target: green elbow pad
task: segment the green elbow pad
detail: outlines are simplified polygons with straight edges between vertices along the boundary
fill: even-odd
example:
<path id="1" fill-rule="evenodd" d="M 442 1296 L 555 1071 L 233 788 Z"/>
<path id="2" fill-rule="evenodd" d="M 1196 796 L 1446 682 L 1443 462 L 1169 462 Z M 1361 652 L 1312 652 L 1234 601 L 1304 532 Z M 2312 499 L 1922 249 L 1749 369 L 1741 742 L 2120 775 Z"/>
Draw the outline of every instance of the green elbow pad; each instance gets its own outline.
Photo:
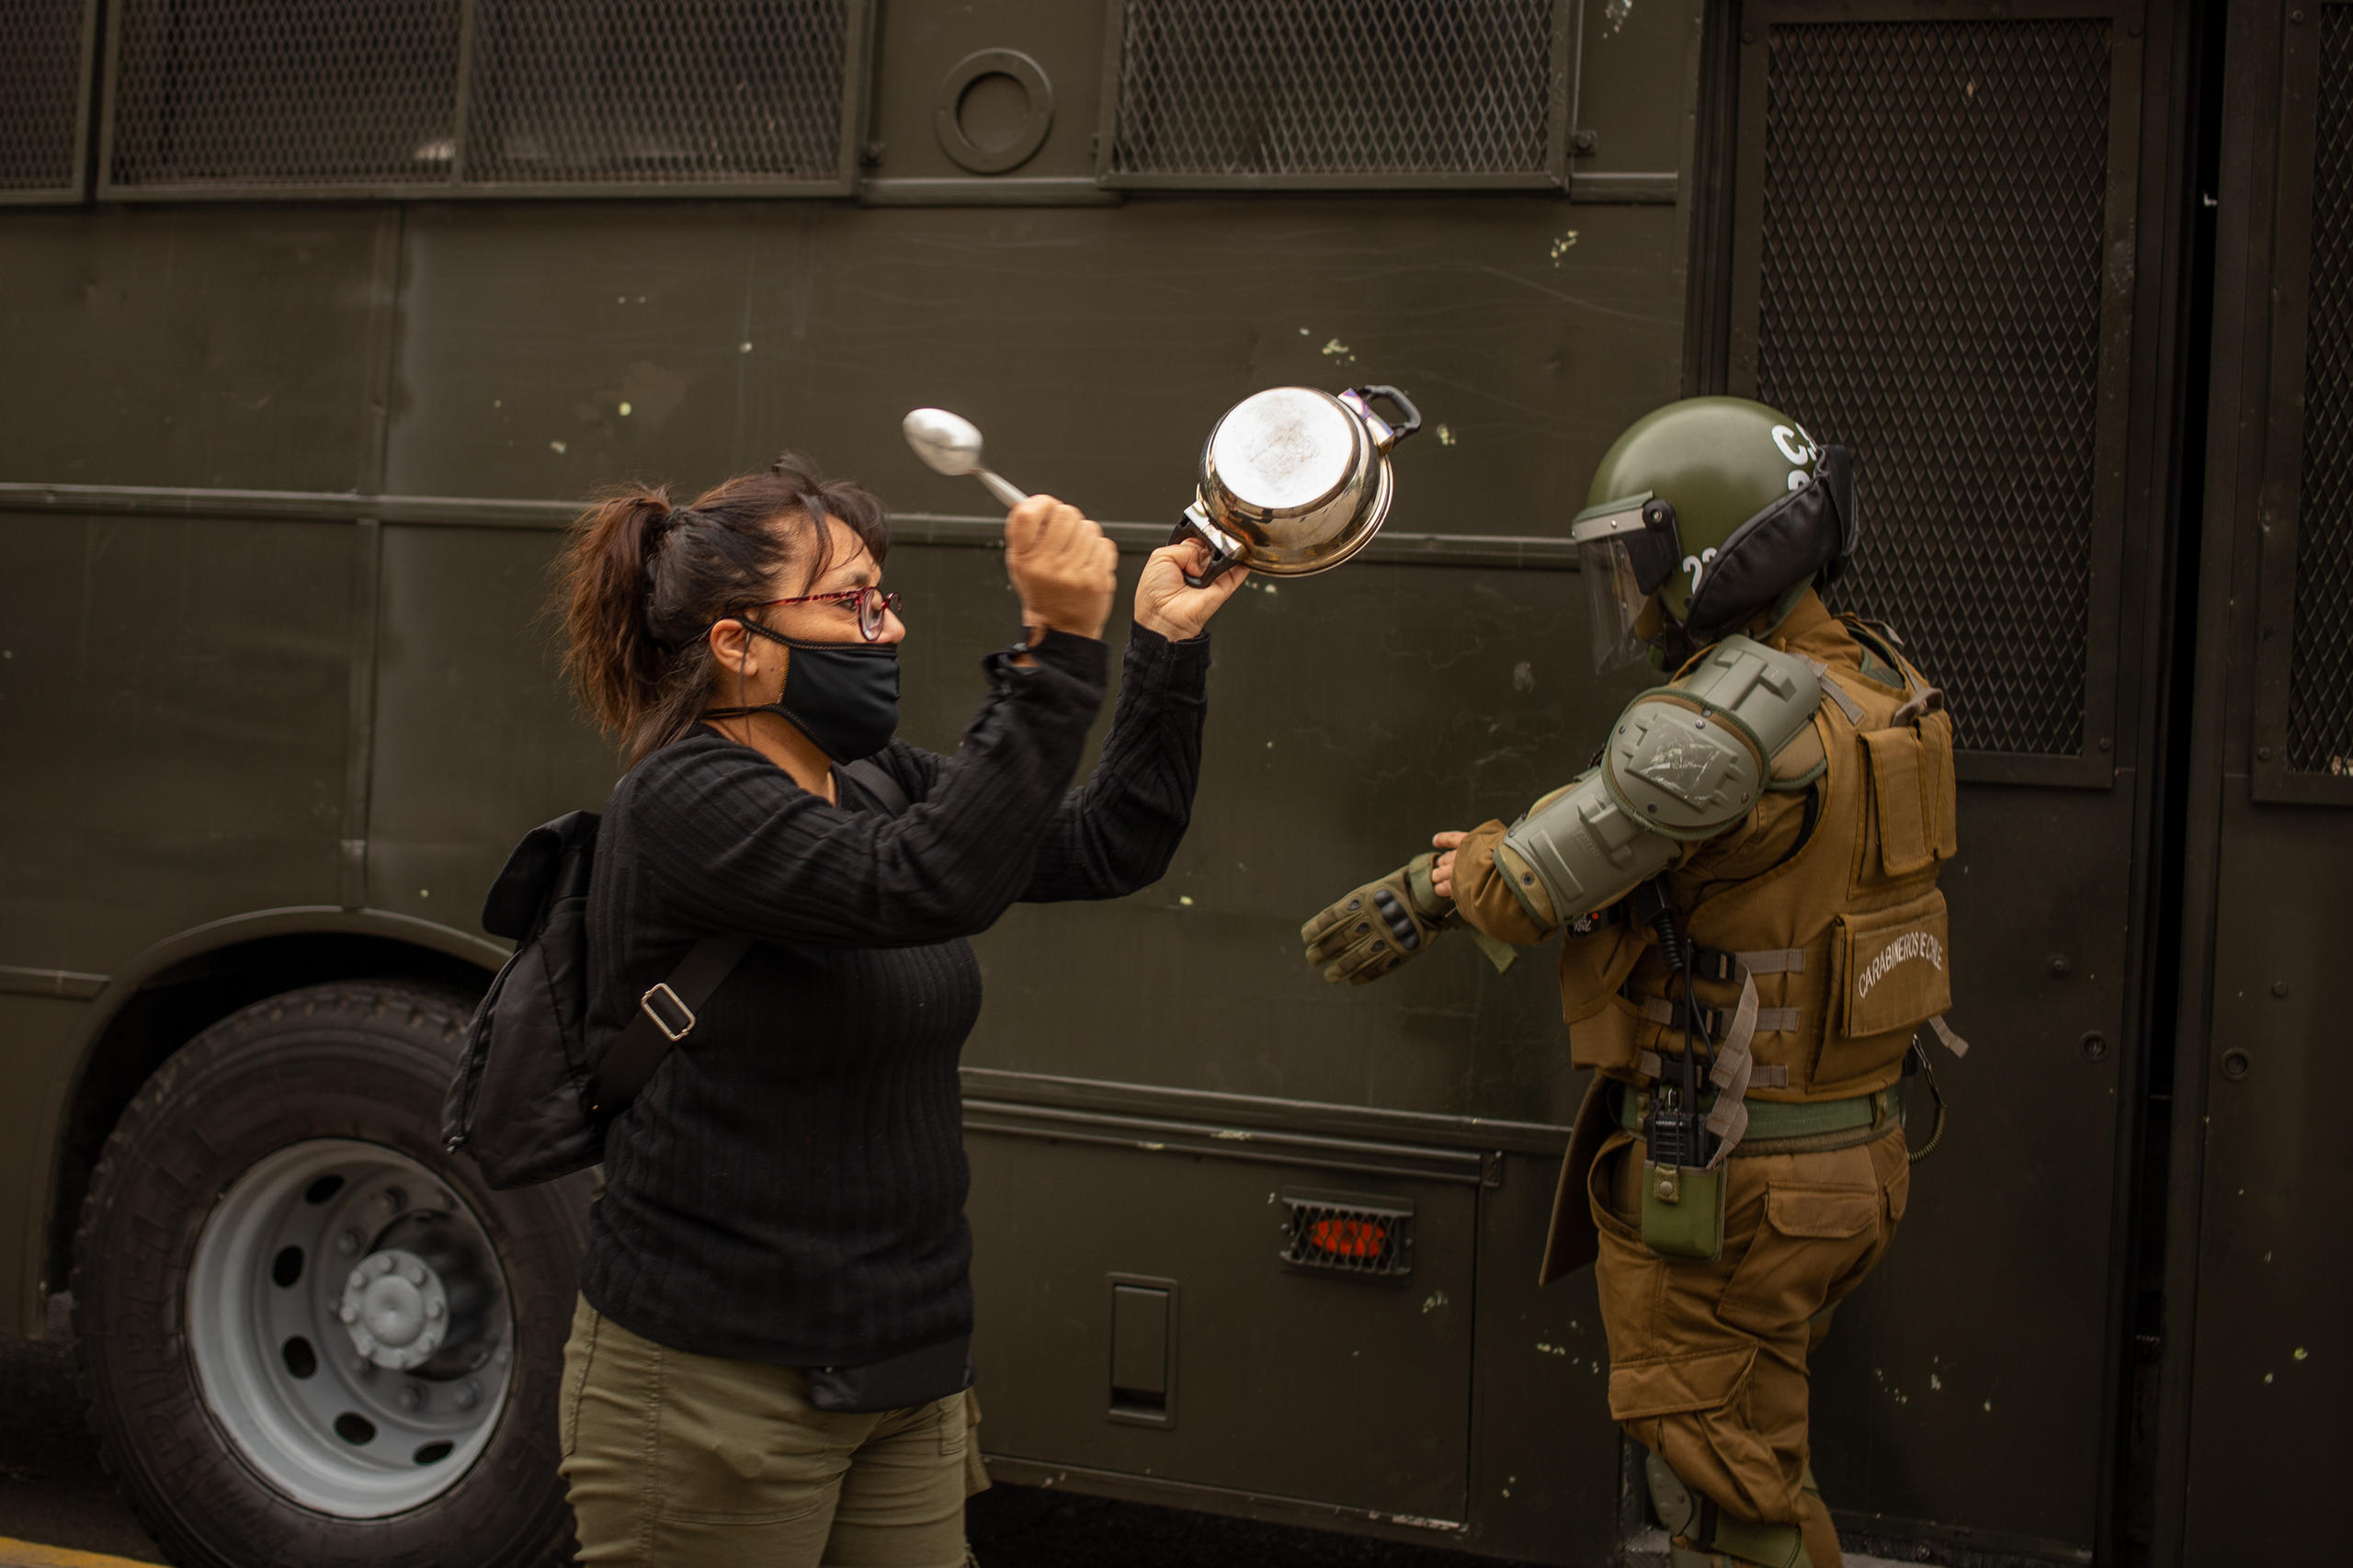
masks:
<path id="1" fill-rule="evenodd" d="M 1736 636 L 1721 642 L 1680 682 L 1640 695 L 1620 717 L 1605 749 L 1602 766 L 1543 802 L 1511 828 L 1495 853 L 1496 866 L 1531 915 L 1547 927 L 1604 906 L 1673 864 L 1686 844 L 1712 838 L 1745 819 L 1760 797 L 1774 756 L 1809 725 L 1820 699 L 1820 681 L 1803 660 Z"/>

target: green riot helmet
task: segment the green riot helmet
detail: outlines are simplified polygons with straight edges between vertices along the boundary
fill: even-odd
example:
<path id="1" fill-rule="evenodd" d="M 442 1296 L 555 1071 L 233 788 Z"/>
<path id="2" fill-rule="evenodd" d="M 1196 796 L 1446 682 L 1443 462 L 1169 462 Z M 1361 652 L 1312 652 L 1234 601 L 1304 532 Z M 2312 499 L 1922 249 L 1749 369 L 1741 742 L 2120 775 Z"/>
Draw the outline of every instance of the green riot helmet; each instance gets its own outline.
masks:
<path id="1" fill-rule="evenodd" d="M 1844 447 L 1818 445 L 1795 420 L 1764 404 L 1733 397 L 1701 397 L 1665 404 L 1628 427 L 1603 457 L 1572 531 L 1592 602 L 1596 665 L 1604 670 L 1638 660 L 1654 642 L 1673 654 L 1719 640 L 1795 588 L 1812 580 L 1835 581 L 1853 550 L 1858 537 L 1850 458 Z"/>

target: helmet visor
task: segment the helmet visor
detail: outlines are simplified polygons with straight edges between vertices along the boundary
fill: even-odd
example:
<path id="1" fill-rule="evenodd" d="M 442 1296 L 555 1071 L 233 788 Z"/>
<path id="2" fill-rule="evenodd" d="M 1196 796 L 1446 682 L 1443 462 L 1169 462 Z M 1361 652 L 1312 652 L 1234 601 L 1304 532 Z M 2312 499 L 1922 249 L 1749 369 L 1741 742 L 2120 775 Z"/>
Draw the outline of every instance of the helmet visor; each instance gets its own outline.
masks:
<path id="1" fill-rule="evenodd" d="M 1595 669 L 1602 673 L 1634 663 L 1647 656 L 1647 640 L 1639 629 L 1650 594 L 1636 559 L 1637 546 L 1651 553 L 1643 504 L 1651 498 L 1645 495 L 1581 513 L 1572 526 L 1571 539 L 1578 547 L 1578 566 L 1587 587 Z"/>

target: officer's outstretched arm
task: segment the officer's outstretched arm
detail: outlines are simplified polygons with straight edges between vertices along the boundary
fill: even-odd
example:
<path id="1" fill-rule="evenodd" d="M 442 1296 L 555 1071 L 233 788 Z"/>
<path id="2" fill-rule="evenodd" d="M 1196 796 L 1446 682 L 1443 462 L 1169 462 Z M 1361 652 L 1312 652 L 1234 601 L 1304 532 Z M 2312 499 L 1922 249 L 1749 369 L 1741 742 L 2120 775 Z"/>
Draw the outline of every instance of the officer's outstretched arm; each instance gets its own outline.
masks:
<path id="1" fill-rule="evenodd" d="M 1427 949 L 1452 915 L 1452 903 L 1436 892 L 1430 875 L 1436 854 L 1425 853 L 1395 870 L 1358 888 L 1306 922 L 1300 930 L 1310 962 L 1323 969 L 1326 982 L 1362 984 L 1377 979 Z"/>
<path id="2" fill-rule="evenodd" d="M 1452 882 L 1458 908 L 1469 922 L 1508 941 L 1537 940 L 1575 917 L 1605 907 L 1677 861 L 1691 846 L 1718 836 L 1747 815 L 1760 798 L 1775 756 L 1810 724 L 1821 697 L 1818 676 L 1803 660 L 1736 635 L 1717 644 L 1677 683 L 1639 695 L 1615 723 L 1599 766 L 1540 801 L 1506 830 L 1493 823 L 1470 835 L 1457 851 Z"/>

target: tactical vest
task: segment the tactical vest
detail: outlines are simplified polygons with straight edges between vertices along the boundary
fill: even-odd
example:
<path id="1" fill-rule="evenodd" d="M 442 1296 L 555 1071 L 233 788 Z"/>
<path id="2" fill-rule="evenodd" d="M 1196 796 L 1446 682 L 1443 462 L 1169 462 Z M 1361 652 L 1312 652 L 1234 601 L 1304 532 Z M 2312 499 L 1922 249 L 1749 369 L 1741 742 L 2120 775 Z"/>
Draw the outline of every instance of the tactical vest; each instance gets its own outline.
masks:
<path id="1" fill-rule="evenodd" d="M 1796 1101 L 1849 1098 L 1893 1084 L 1917 1028 L 1940 1019 L 1951 1004 L 1947 912 L 1937 874 L 1956 853 L 1952 726 L 1935 691 L 1887 639 L 1849 618 L 1840 618 L 1850 636 L 1838 655 L 1818 667 L 1824 696 L 1810 728 L 1775 757 L 1772 790 L 1813 791 L 1819 807 L 1796 850 L 1761 874 L 1727 885 L 1683 869 L 1666 872 L 1666 889 L 1684 936 L 1695 948 L 1694 987 L 1705 1027 L 1721 1040 L 1746 971 L 1759 992 L 1749 1099 Z M 1684 987 L 1672 980 L 1654 932 L 1619 919 L 1566 938 L 1560 963 L 1574 1063 L 1637 1081 L 1684 1047 Z"/>

